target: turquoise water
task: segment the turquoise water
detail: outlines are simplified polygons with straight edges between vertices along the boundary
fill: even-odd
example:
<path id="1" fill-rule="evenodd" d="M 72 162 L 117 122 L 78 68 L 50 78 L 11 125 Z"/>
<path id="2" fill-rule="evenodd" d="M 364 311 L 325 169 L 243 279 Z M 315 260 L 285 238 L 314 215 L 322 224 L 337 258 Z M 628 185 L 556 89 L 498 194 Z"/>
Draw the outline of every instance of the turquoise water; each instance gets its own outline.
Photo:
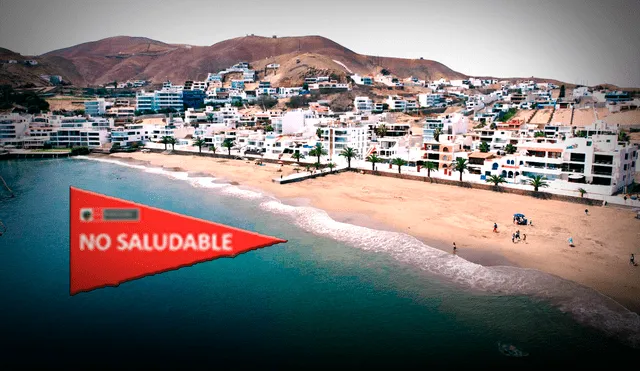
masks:
<path id="1" fill-rule="evenodd" d="M 4 345 L 0 351 L 3 362 L 80 363 L 84 366 L 118 365 L 122 362 L 162 365 L 191 364 L 246 366 L 424 366 L 457 367 L 485 365 L 515 367 L 568 363 L 574 366 L 624 360 L 638 352 L 628 345 L 638 335 L 637 314 L 626 312 L 595 292 L 538 272 L 513 268 L 484 268 L 418 244 L 409 237 L 391 232 L 380 232 L 333 222 L 321 211 L 287 206 L 257 193 L 187 174 L 78 159 L 60 159 L 39 161 L 17 160 L 0 162 L 0 172 L 17 196 L 0 200 L 0 219 L 9 229 L 0 239 L 0 295 L 3 299 L 0 322 Z M 221 259 L 70 297 L 68 264 L 69 248 L 69 185 L 285 239 L 290 242 L 254 251 L 229 259 Z M 512 343 L 531 354 L 523 358 L 507 358 L 498 351 L 497 342 Z"/>

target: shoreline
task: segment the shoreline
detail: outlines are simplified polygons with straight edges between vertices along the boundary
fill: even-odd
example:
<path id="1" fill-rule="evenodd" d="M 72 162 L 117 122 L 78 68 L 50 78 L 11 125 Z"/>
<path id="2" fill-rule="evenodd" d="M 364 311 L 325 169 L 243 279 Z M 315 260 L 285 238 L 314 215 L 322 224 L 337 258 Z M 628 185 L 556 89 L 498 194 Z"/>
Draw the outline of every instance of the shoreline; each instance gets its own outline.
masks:
<path id="1" fill-rule="evenodd" d="M 450 253 L 453 240 L 458 246 L 457 255 L 468 261 L 485 266 L 507 266 L 536 269 L 587 286 L 615 300 L 633 312 L 640 313 L 640 269 L 628 265 L 629 252 L 638 253 L 639 227 L 630 210 L 602 207 L 591 207 L 589 217 L 584 214 L 585 205 L 552 200 L 541 200 L 526 196 L 424 183 L 352 173 L 331 174 L 319 178 L 283 185 L 271 182 L 277 175 L 293 173 L 292 166 L 285 166 L 282 173 L 277 172 L 277 166 L 257 166 L 237 160 L 223 160 L 205 157 L 134 152 L 94 156 L 90 157 L 117 160 L 132 164 L 156 167 L 215 177 L 217 183 L 229 183 L 273 197 L 288 205 L 313 207 L 325 211 L 336 221 L 375 229 L 405 233 L 434 248 Z M 518 226 L 511 224 L 514 212 L 521 212 L 533 219 L 533 226 Z M 512 243 L 510 236 L 517 229 L 529 235 L 527 241 Z M 569 236 L 573 237 L 577 247 L 571 249 L 566 241 Z M 498 222 L 498 233 L 492 233 L 493 222 Z"/>

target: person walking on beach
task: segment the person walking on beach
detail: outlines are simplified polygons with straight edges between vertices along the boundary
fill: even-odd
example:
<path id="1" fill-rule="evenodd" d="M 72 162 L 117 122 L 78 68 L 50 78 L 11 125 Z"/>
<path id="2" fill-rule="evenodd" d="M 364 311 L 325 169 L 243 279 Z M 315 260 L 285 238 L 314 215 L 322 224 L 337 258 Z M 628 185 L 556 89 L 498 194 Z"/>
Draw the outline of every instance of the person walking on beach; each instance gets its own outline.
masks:
<path id="1" fill-rule="evenodd" d="M 572 237 L 569 237 L 568 242 L 570 247 L 574 247 L 574 243 Z"/>
<path id="2" fill-rule="evenodd" d="M 497 233 L 498 232 L 497 229 L 498 228 L 497 223 L 494 223 L 493 230 L 494 233 Z"/>
<path id="3" fill-rule="evenodd" d="M 588 209 L 585 209 L 585 215 L 589 216 L 587 215 L 590 215 L 588 213 Z"/>
<path id="4" fill-rule="evenodd" d="M 525 242 L 526 242 L 526 236 L 528 235 L 524 234 L 523 235 L 522 241 Z"/>
<path id="5" fill-rule="evenodd" d="M 456 244 L 457 243 L 453 242 L 453 253 L 455 254 L 457 249 Z"/>
<path id="6" fill-rule="evenodd" d="M 520 232 L 518 229 L 515 234 L 515 238 L 518 240 L 520 240 Z"/>
<path id="7" fill-rule="evenodd" d="M 632 253 L 630 257 L 630 264 L 633 266 L 637 266 L 637 263 L 635 263 L 635 257 L 633 253 Z"/>
<path id="8" fill-rule="evenodd" d="M 515 233 L 513 233 L 512 236 L 512 243 L 515 243 Z"/>

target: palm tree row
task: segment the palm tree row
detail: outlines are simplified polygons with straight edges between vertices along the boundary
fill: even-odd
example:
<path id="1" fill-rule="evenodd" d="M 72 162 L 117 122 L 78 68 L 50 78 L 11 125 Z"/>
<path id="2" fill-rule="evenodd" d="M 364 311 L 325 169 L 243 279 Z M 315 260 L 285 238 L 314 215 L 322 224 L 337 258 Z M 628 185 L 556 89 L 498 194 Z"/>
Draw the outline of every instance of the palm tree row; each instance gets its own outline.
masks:
<path id="1" fill-rule="evenodd" d="M 317 158 L 317 162 L 313 165 L 318 169 L 322 166 L 320 158 L 328 153 L 321 143 L 317 143 L 314 148 L 309 151 L 309 155 Z M 459 172 L 460 178 L 460 182 L 462 182 L 463 173 L 469 169 L 467 159 L 463 158 L 456 158 L 452 165 L 453 170 Z M 538 192 L 539 188 L 549 186 L 544 176 L 537 175 L 532 177 L 528 180 L 528 184 L 534 187 L 534 192 Z M 345 157 L 348 163 L 348 168 L 351 169 L 351 159 L 357 156 L 356 150 L 350 147 L 346 147 L 339 155 Z M 500 184 L 507 182 L 503 175 L 492 175 L 486 178 L 486 183 L 493 183 L 497 191 Z M 376 164 L 384 161 L 375 154 L 371 154 L 364 160 L 372 164 L 372 171 L 376 172 Z M 391 164 L 398 166 L 398 172 L 400 175 L 402 166 L 406 166 L 409 162 L 399 157 L 391 160 Z M 430 173 L 438 170 L 438 165 L 430 161 L 423 164 L 426 169 L 428 178 L 431 178 Z M 164 136 L 161 140 L 167 150 L 167 145 L 172 144 L 172 150 L 177 142 L 175 138 L 168 136 Z M 229 138 L 223 141 L 222 147 L 227 148 L 229 156 L 231 154 L 231 149 L 235 146 L 235 142 Z M 201 154 L 202 146 L 207 144 L 203 138 L 197 137 L 193 144 L 198 147 Z M 298 163 L 306 156 L 298 151 L 291 155 Z M 505 151 L 509 153 L 515 152 L 515 148 L 510 144 L 506 147 Z M 330 161 L 327 165 L 332 173 L 336 165 Z M 212 144 L 208 149 L 215 154 L 217 150 L 216 146 Z M 487 149 L 487 143 L 482 142 L 480 146 L 481 151 Z M 582 197 L 587 192 L 581 188 L 580 191 Z M 316 135 L 321 136 L 321 129 L 318 130 Z"/>
<path id="2" fill-rule="evenodd" d="M 163 136 L 161 139 L 161 143 L 163 143 L 165 147 L 165 150 L 167 150 L 167 146 L 169 143 L 172 147 L 172 150 L 176 149 L 175 148 L 175 143 L 176 145 L 177 141 L 174 137 L 168 136 Z"/>

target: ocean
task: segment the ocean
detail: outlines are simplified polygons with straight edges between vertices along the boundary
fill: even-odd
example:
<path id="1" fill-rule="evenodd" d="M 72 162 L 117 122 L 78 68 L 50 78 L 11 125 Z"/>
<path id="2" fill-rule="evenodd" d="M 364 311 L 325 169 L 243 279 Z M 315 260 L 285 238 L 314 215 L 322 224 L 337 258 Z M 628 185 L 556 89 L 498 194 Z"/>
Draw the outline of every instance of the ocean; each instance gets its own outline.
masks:
<path id="1" fill-rule="evenodd" d="M 534 270 L 509 267 L 484 267 L 428 246 L 408 235 L 335 222 L 322 210 L 288 205 L 255 191 L 217 182 L 214 178 L 103 159 L 76 158 L 43 160 L 10 160 L 0 162 L 0 173 L 16 194 L 13 199 L 0 189 L 0 219 L 8 229 L 0 239 L 0 322 L 3 344 L 0 348 L 1 364 L 63 365 L 89 367 L 161 366 L 256 367 L 445 367 L 546 367 L 553 365 L 591 366 L 636 359 L 640 342 L 640 318 L 608 298 L 583 286 Z M 69 190 L 71 186 L 289 240 L 282 244 L 121 284 L 118 288 L 105 288 L 69 297 Z M 512 344 L 530 354 L 524 358 L 507 357 L 499 351 L 498 343 Z"/>

